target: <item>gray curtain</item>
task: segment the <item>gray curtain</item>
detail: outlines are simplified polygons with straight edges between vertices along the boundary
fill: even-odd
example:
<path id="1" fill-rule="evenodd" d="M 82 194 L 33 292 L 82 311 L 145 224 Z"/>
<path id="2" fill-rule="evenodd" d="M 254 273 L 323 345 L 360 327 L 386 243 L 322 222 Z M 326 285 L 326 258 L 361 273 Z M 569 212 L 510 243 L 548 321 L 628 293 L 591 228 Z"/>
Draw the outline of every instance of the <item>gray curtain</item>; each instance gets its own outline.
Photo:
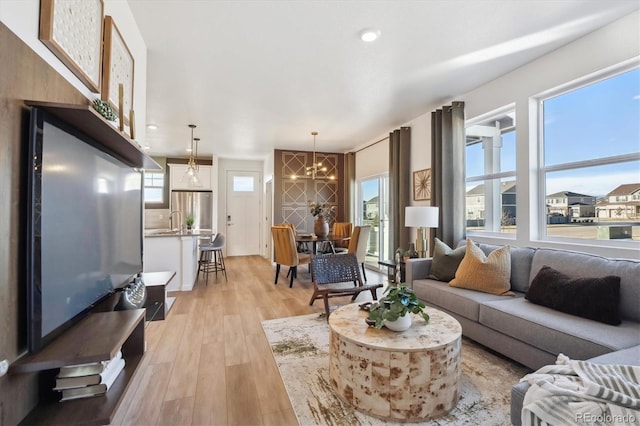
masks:
<path id="1" fill-rule="evenodd" d="M 411 176 L 410 165 L 411 135 L 411 131 L 410 127 L 402 127 L 391 132 L 389 136 L 389 209 L 390 220 L 389 224 L 390 244 L 391 254 L 395 254 L 395 250 L 400 248 L 406 251 L 409 247 L 409 228 L 405 227 L 404 223 L 405 219 L 405 207 L 410 205 Z"/>
<path id="2" fill-rule="evenodd" d="M 451 247 L 455 247 L 458 241 L 465 238 L 465 196 L 466 192 L 465 179 L 465 137 L 464 102 L 452 102 L 452 106 L 446 106 L 432 112 L 432 189 L 432 205 L 440 207 L 440 224 L 438 230 L 431 230 L 429 247 L 433 247 L 433 237 L 436 236 Z"/>
<path id="3" fill-rule="evenodd" d="M 355 189 L 356 184 L 355 165 L 355 158 L 356 156 L 354 152 L 345 153 L 344 182 L 344 188 L 343 186 L 344 197 L 342 205 L 344 206 L 344 220 L 355 224 Z"/>

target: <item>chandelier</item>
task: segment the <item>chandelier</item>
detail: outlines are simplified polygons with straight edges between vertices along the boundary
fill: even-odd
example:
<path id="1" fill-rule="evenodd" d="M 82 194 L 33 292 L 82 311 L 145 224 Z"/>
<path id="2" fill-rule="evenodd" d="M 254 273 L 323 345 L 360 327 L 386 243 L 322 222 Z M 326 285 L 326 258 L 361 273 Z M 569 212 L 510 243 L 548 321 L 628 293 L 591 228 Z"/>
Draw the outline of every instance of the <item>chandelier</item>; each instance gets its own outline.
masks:
<path id="1" fill-rule="evenodd" d="M 183 177 L 183 180 L 187 180 L 190 186 L 198 186 L 200 182 L 198 177 L 198 173 L 199 167 L 196 160 L 197 156 L 197 143 L 200 139 L 193 136 L 194 129 L 197 125 L 191 124 L 187 126 L 191 128 L 191 137 L 190 154 L 187 165 L 187 169 Z M 195 156 L 194 153 L 194 141 L 195 143 Z"/>
<path id="2" fill-rule="evenodd" d="M 335 175 L 326 175 L 327 170 L 328 170 L 326 166 L 323 166 L 322 162 L 317 162 L 316 147 L 316 137 L 319 133 L 316 131 L 312 131 L 311 134 L 313 137 L 313 148 L 312 165 L 305 167 L 305 174 L 313 180 L 317 178 L 325 178 L 331 180 L 335 180 Z M 298 177 L 293 174 L 292 179 L 296 179 Z"/>

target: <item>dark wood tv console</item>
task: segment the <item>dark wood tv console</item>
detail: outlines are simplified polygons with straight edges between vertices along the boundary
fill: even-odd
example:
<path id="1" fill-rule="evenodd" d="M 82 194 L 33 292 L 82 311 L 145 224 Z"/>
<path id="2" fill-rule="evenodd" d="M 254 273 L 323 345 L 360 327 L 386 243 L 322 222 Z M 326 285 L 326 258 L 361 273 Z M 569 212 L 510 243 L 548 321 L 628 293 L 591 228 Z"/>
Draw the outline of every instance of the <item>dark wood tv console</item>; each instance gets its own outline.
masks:
<path id="1" fill-rule="evenodd" d="M 25 356 L 10 366 L 10 373 L 40 372 L 41 385 L 40 390 L 42 394 L 39 405 L 24 418 L 21 423 L 27 425 L 50 424 L 63 424 L 67 425 L 78 424 L 105 425 L 110 423 L 135 371 L 144 355 L 145 343 L 144 331 L 145 308 L 136 310 L 100 312 L 90 314 L 36 354 Z M 89 398 L 60 402 L 51 399 L 55 394 L 51 391 L 50 380 L 62 366 L 108 360 L 114 357 L 120 347 L 126 363 L 125 368 L 110 389 L 105 395 Z"/>
<path id="2" fill-rule="evenodd" d="M 168 297 L 166 287 L 176 274 L 175 271 L 165 271 L 163 272 L 145 272 L 141 274 L 142 280 L 146 286 L 147 296 L 147 300 L 145 306 L 147 310 L 146 320 L 151 321 L 164 320 L 166 317 L 176 297 Z"/>

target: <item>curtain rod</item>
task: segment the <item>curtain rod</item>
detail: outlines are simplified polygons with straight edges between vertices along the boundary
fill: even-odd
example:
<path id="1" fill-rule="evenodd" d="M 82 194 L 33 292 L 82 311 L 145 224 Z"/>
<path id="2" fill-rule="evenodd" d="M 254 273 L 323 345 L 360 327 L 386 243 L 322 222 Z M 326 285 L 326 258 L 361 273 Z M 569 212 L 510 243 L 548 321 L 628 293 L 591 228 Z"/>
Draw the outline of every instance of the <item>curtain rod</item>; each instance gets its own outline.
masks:
<path id="1" fill-rule="evenodd" d="M 387 136 L 362 148 L 356 151 L 353 152 L 356 153 L 357 153 L 368 148 L 381 142 L 389 139 L 389 137 Z"/>

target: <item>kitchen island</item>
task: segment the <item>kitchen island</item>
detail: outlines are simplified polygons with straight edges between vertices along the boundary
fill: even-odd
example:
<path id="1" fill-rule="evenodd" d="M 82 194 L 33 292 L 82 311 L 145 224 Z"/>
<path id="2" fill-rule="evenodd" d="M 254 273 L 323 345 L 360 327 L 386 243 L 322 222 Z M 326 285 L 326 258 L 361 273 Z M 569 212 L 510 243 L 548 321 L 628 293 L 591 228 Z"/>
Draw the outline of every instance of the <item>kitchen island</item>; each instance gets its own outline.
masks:
<path id="1" fill-rule="evenodd" d="M 147 229 L 144 234 L 143 267 L 143 272 L 158 272 L 172 270 L 176 272 L 175 277 L 167 287 L 167 291 L 191 291 L 195 283 L 198 265 L 198 244 L 210 239 L 215 234 L 210 230 L 197 230 L 187 231 L 163 229 Z"/>

